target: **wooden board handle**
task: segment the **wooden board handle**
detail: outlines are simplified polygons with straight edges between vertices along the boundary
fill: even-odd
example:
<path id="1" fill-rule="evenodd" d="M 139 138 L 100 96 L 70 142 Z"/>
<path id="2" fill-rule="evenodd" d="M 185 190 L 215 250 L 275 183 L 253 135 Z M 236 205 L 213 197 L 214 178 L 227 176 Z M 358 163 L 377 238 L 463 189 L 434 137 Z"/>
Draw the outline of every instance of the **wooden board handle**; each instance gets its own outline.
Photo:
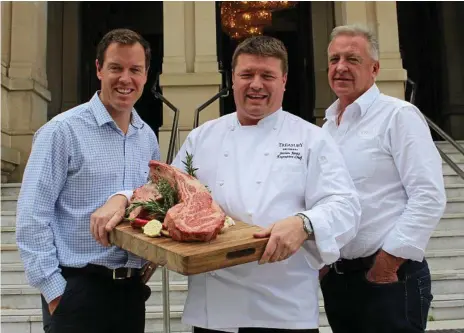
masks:
<path id="1" fill-rule="evenodd" d="M 252 255 L 256 252 L 256 248 L 248 248 L 246 249 L 245 249 L 229 252 L 226 254 L 226 258 L 229 259 L 234 259 L 248 256 Z"/>

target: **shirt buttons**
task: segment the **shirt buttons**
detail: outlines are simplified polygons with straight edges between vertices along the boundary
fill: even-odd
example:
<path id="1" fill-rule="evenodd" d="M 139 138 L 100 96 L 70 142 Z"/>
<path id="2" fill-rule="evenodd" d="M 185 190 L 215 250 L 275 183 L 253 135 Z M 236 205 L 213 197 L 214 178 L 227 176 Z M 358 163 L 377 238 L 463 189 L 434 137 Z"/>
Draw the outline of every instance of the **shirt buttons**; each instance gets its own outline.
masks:
<path id="1" fill-rule="evenodd" d="M 225 152 L 224 155 L 226 157 L 230 156 L 229 155 L 228 152 Z"/>
<path id="2" fill-rule="evenodd" d="M 224 181 L 220 181 L 219 184 L 221 186 L 223 186 L 224 185 Z"/>
<path id="3" fill-rule="evenodd" d="M 269 155 L 269 152 L 265 152 L 264 155 L 267 156 Z"/>
<path id="4" fill-rule="evenodd" d="M 259 185 L 263 182 L 261 180 L 257 180 L 256 183 L 257 184 Z"/>

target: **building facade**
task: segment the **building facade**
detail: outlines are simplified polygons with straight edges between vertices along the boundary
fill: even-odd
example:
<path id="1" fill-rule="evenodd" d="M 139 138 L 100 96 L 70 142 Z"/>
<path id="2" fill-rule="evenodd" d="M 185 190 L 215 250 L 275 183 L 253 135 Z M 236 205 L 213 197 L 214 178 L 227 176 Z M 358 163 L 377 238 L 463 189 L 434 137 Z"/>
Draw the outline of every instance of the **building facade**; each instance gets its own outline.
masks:
<path id="1" fill-rule="evenodd" d="M 224 83 L 224 74 L 230 67 L 229 60 L 235 43 L 222 28 L 224 18 L 221 14 L 221 3 L 212 1 L 118 2 L 113 3 L 85 2 L 3 2 L 1 6 L 1 103 L 2 110 L 1 139 L 2 182 L 20 182 L 31 147 L 32 137 L 36 130 L 55 115 L 88 100 L 98 88 L 95 69 L 95 49 L 99 39 L 110 29 L 118 27 L 132 28 L 146 37 L 152 45 L 154 61 L 151 65 L 151 74 L 140 105 L 141 115 L 158 133 L 161 148 L 165 159 L 170 137 L 173 115 L 169 108 L 153 98 L 150 91 L 153 86 L 180 110 L 179 129 L 179 143 L 183 141 L 193 126 L 194 110 L 217 93 Z M 291 87 L 287 87 L 287 105 L 298 115 L 317 124 L 322 124 L 324 111 L 335 99 L 327 83 L 327 48 L 330 32 L 336 25 L 360 23 L 370 27 L 379 39 L 381 70 L 376 82 L 383 93 L 401 98 L 405 98 L 405 87 L 409 72 L 418 73 L 423 98 L 421 102 L 429 115 L 457 139 L 464 139 L 464 40 L 464 33 L 458 28 L 464 17 L 464 6 L 459 2 L 440 5 L 438 14 L 428 5 L 401 4 L 394 2 L 319 2 L 297 3 L 293 9 L 276 14 L 267 32 L 289 41 L 290 72 L 293 82 Z M 216 101 L 201 112 L 200 123 L 234 110 L 229 96 Z M 426 25 L 423 17 L 429 13 L 437 21 L 421 39 L 413 31 L 425 31 L 423 26 L 411 26 L 411 22 Z M 430 81 L 436 82 L 434 86 L 425 86 Z"/>

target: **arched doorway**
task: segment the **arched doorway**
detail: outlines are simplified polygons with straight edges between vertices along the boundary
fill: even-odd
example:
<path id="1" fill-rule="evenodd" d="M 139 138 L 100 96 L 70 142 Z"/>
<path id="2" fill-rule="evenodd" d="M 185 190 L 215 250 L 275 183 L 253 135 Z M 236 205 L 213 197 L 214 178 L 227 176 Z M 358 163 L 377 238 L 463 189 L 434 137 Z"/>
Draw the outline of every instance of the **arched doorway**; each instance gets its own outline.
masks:
<path id="1" fill-rule="evenodd" d="M 283 103 L 283 109 L 304 119 L 311 122 L 315 123 L 314 107 L 315 109 L 315 88 L 312 33 L 311 10 L 311 2 L 296 2 L 295 6 L 288 8 L 276 10 L 272 14 L 272 24 L 264 28 L 263 33 L 265 35 L 275 37 L 281 40 L 287 48 L 289 60 L 289 71 L 287 85 Z M 217 47 L 218 61 L 220 70 L 231 72 L 231 61 L 233 53 L 239 42 L 228 35 L 221 27 L 221 1 L 216 2 Z M 221 115 L 227 114 L 235 111 L 235 106 L 232 93 L 228 97 L 221 99 L 220 105 L 221 109 Z"/>

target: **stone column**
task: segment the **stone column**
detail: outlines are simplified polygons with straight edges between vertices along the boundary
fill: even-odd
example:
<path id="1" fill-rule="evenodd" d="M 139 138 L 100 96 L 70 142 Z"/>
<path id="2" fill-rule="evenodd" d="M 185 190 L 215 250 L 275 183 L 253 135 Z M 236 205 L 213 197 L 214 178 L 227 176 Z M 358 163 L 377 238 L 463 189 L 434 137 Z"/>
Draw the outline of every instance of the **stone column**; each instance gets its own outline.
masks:
<path id="1" fill-rule="evenodd" d="M 160 84 L 164 96 L 180 110 L 179 127 L 179 146 L 181 145 L 192 128 L 194 119 L 194 110 L 217 92 L 221 83 L 221 76 L 218 70 L 216 54 L 216 34 L 215 5 L 214 1 L 202 2 L 184 1 L 186 2 L 163 2 L 164 10 L 164 46 L 163 73 L 160 77 Z M 174 113 L 165 105 L 163 111 L 163 125 L 160 129 L 160 145 L 162 153 L 162 159 L 166 158 Z M 219 103 L 215 102 L 201 113 L 200 122 L 219 117 Z"/>
<path id="2" fill-rule="evenodd" d="M 47 121 L 47 104 L 51 98 L 50 93 L 47 89 L 46 64 L 47 24 L 47 2 L 2 2 L 2 80 L 1 84 L 2 94 L 2 172 L 4 171 L 3 164 L 7 162 L 7 158 L 14 156 L 19 157 L 19 166 L 12 172 L 8 181 L 20 181 L 31 148 L 32 138 L 36 130 Z M 9 152 L 9 157 L 4 156 L 4 150 Z"/>
<path id="3" fill-rule="evenodd" d="M 379 42 L 380 53 L 379 57 L 380 61 L 380 72 L 377 81 L 379 88 L 383 93 L 399 98 L 404 99 L 404 84 L 407 78 L 406 72 L 402 66 L 401 56 L 399 50 L 398 27 L 396 9 L 396 4 L 394 1 L 378 2 L 356 2 L 349 1 L 345 2 L 335 2 L 335 19 L 337 25 L 352 24 L 364 24 L 375 32 L 378 38 Z"/>

